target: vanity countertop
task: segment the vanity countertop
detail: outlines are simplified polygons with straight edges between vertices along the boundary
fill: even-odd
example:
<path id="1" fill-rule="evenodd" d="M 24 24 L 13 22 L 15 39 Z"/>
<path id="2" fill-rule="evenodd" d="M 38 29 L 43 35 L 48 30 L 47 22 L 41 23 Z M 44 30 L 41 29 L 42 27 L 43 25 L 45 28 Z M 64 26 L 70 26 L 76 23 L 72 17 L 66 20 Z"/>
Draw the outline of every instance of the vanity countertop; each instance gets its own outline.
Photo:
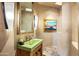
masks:
<path id="1" fill-rule="evenodd" d="M 24 42 L 24 45 L 19 45 L 18 43 L 17 48 L 20 49 L 27 50 L 28 51 L 32 51 L 33 50 L 37 47 L 42 43 L 42 39 L 31 39 L 30 41 Z"/>

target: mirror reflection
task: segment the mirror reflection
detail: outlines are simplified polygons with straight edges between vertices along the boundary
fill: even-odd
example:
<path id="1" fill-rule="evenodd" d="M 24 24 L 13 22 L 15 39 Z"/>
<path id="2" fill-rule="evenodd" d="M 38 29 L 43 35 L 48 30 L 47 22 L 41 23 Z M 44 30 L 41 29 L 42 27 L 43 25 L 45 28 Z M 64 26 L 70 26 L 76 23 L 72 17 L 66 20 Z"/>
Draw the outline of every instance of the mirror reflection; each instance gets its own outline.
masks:
<path id="1" fill-rule="evenodd" d="M 21 7 L 21 13 L 20 26 L 20 33 L 33 33 L 34 29 L 34 17 L 33 13 L 32 4 L 31 2 L 27 3 L 21 3 L 23 2 L 20 3 Z"/>

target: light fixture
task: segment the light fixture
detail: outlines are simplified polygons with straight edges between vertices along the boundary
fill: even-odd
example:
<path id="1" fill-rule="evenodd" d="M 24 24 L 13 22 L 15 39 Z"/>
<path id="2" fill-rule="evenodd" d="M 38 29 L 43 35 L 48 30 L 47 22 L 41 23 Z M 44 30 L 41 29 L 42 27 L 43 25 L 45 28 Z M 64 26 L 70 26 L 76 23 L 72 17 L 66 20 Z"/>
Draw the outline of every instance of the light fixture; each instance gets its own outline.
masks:
<path id="1" fill-rule="evenodd" d="M 32 9 L 31 8 L 27 8 L 24 10 L 31 12 L 32 12 Z"/>
<path id="2" fill-rule="evenodd" d="M 62 2 L 57 2 L 54 4 L 61 5 L 62 5 Z"/>

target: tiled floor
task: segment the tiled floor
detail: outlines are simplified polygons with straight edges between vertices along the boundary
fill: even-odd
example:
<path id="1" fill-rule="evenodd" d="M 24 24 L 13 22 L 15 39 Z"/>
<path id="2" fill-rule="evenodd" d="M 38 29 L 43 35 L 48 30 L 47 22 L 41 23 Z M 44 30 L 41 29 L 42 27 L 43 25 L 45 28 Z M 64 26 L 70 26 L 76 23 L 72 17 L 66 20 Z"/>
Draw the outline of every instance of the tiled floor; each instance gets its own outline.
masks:
<path id="1" fill-rule="evenodd" d="M 44 47 L 43 54 L 45 56 L 58 56 L 60 55 L 56 52 L 58 51 L 56 51 L 50 47 L 46 47 L 45 49 Z"/>
<path id="2" fill-rule="evenodd" d="M 43 51 L 43 56 L 59 56 L 59 54 L 51 48 L 50 47 L 46 47 Z M 4 52 L 0 53 L 0 56 L 15 56 L 15 51 L 11 52 Z"/>
<path id="3" fill-rule="evenodd" d="M 7 41 L 3 49 L 0 53 L 0 56 L 14 56 L 15 55 L 14 46 L 14 42 L 13 35 L 13 31 L 7 31 L 8 40 Z"/>
<path id="4" fill-rule="evenodd" d="M 11 51 L 13 52 L 4 52 L 0 53 L 0 56 L 15 56 L 15 51 Z"/>

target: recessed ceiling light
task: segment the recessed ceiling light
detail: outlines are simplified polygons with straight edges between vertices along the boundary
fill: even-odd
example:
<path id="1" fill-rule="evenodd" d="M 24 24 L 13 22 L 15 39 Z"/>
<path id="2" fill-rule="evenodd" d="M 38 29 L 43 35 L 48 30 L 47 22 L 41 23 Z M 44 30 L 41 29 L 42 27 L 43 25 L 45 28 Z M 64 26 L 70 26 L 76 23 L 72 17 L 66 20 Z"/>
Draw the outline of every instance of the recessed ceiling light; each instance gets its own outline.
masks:
<path id="1" fill-rule="evenodd" d="M 32 9 L 31 8 L 27 8 L 24 10 L 31 12 L 32 12 Z"/>
<path id="2" fill-rule="evenodd" d="M 62 2 L 57 2 L 54 4 L 61 5 L 62 5 Z"/>

